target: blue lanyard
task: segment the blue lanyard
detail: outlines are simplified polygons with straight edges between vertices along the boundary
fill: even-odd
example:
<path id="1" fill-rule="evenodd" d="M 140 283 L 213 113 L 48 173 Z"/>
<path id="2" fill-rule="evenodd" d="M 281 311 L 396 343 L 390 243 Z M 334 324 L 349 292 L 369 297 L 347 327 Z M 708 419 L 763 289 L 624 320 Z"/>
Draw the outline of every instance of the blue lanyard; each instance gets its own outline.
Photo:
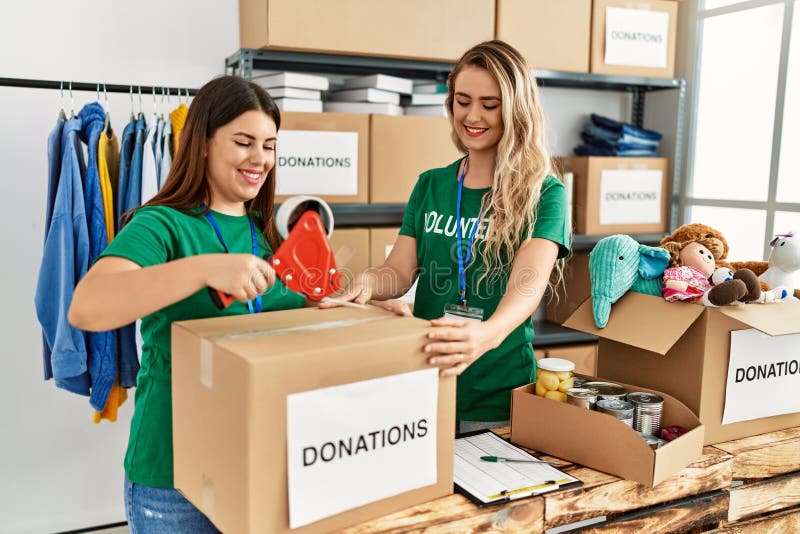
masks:
<path id="1" fill-rule="evenodd" d="M 471 229 L 468 239 L 466 255 L 466 259 L 464 259 L 462 249 L 461 210 L 463 183 L 467 165 L 465 161 L 458 183 L 458 193 L 456 211 L 457 260 L 458 258 L 459 276 L 460 300 L 462 307 L 467 308 L 466 289 L 466 266 L 471 259 L 472 247 L 476 233 L 477 227 L 480 225 L 484 207 L 482 206 L 475 223 Z"/>
<path id="2" fill-rule="evenodd" d="M 218 225 L 210 211 L 206 211 L 204 215 L 211 225 L 215 232 L 226 253 L 230 253 Z M 258 247 L 256 230 L 252 217 L 249 217 L 252 243 L 252 249 L 253 255 L 258 256 Z M 261 313 L 262 309 L 262 296 L 258 295 L 255 300 L 255 311 L 251 300 L 247 301 L 249 313 Z M 204 205 L 200 208 L 205 209 Z"/>

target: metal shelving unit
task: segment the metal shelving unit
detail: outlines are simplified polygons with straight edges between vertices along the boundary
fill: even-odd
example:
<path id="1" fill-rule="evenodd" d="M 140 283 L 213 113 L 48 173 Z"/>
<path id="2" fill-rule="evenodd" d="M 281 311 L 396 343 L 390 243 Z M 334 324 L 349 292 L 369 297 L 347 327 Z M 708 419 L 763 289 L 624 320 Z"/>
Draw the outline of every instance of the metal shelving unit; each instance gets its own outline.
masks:
<path id="1" fill-rule="evenodd" d="M 255 70 L 278 71 L 286 70 L 320 74 L 357 75 L 380 73 L 415 79 L 444 82 L 454 63 L 334 54 L 273 50 L 241 49 L 225 60 L 225 72 L 252 79 Z M 648 92 L 670 90 L 678 92 L 675 147 L 672 162 L 672 184 L 668 221 L 670 228 L 678 219 L 679 198 L 685 121 L 686 84 L 684 80 L 565 72 L 535 69 L 533 73 L 541 87 L 601 90 L 630 93 L 632 97 L 631 122 L 641 128 L 644 119 L 645 97 Z M 338 227 L 381 226 L 400 226 L 405 204 L 337 204 L 332 207 Z M 537 322 L 534 346 L 595 342 L 597 337 L 546 322 Z M 573 250 L 589 251 L 603 236 L 574 235 Z M 632 235 L 640 243 L 654 245 L 660 241 L 662 234 Z"/>

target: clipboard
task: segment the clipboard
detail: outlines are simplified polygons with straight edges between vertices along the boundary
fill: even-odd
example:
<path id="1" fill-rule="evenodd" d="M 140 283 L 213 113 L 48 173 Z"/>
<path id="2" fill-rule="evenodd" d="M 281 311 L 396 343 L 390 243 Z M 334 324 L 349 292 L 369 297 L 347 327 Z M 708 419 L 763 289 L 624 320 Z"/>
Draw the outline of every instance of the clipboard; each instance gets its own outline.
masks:
<path id="1" fill-rule="evenodd" d="M 456 435 L 454 473 L 455 491 L 464 495 L 480 507 L 491 506 L 552 491 L 576 487 L 583 484 L 580 480 L 546 463 L 528 462 L 492 462 L 481 460 L 481 456 L 494 456 L 519 460 L 537 460 L 535 457 L 498 436 L 489 429 Z"/>

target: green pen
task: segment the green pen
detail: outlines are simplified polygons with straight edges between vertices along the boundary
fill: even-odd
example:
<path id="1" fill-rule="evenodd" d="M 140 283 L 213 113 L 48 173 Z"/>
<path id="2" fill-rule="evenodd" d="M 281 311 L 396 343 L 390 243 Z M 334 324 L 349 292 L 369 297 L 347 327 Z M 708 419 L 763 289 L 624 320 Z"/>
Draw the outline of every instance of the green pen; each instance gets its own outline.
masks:
<path id="1" fill-rule="evenodd" d="M 504 462 L 512 462 L 535 463 L 539 463 L 548 464 L 550 463 L 542 460 L 534 459 L 517 459 L 509 458 L 494 456 L 481 456 L 480 459 L 484 461 L 497 463 Z"/>

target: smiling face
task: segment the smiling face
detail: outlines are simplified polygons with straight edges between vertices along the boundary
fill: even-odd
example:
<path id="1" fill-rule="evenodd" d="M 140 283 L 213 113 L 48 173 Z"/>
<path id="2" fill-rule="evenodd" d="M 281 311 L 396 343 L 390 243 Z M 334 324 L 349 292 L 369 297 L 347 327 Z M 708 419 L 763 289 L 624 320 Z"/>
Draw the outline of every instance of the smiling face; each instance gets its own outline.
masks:
<path id="1" fill-rule="evenodd" d="M 207 169 L 211 199 L 211 209 L 233 215 L 245 214 L 244 202 L 255 198 L 264 183 L 269 172 L 275 166 L 275 150 L 277 130 L 274 120 L 261 110 L 250 110 L 240 115 L 230 122 L 218 128 L 212 137 L 208 140 L 207 153 Z"/>
<path id="2" fill-rule="evenodd" d="M 686 245 L 680 252 L 680 260 L 682 265 L 692 267 L 700 271 L 708 277 L 715 271 L 716 266 L 713 254 L 704 246 L 697 242 L 693 242 Z"/>
<path id="3" fill-rule="evenodd" d="M 503 133 L 503 124 L 501 102 L 501 91 L 497 82 L 487 70 L 474 66 L 466 66 L 457 75 L 454 85 L 453 118 L 454 129 L 460 140 L 470 153 L 485 151 L 495 151 Z"/>

